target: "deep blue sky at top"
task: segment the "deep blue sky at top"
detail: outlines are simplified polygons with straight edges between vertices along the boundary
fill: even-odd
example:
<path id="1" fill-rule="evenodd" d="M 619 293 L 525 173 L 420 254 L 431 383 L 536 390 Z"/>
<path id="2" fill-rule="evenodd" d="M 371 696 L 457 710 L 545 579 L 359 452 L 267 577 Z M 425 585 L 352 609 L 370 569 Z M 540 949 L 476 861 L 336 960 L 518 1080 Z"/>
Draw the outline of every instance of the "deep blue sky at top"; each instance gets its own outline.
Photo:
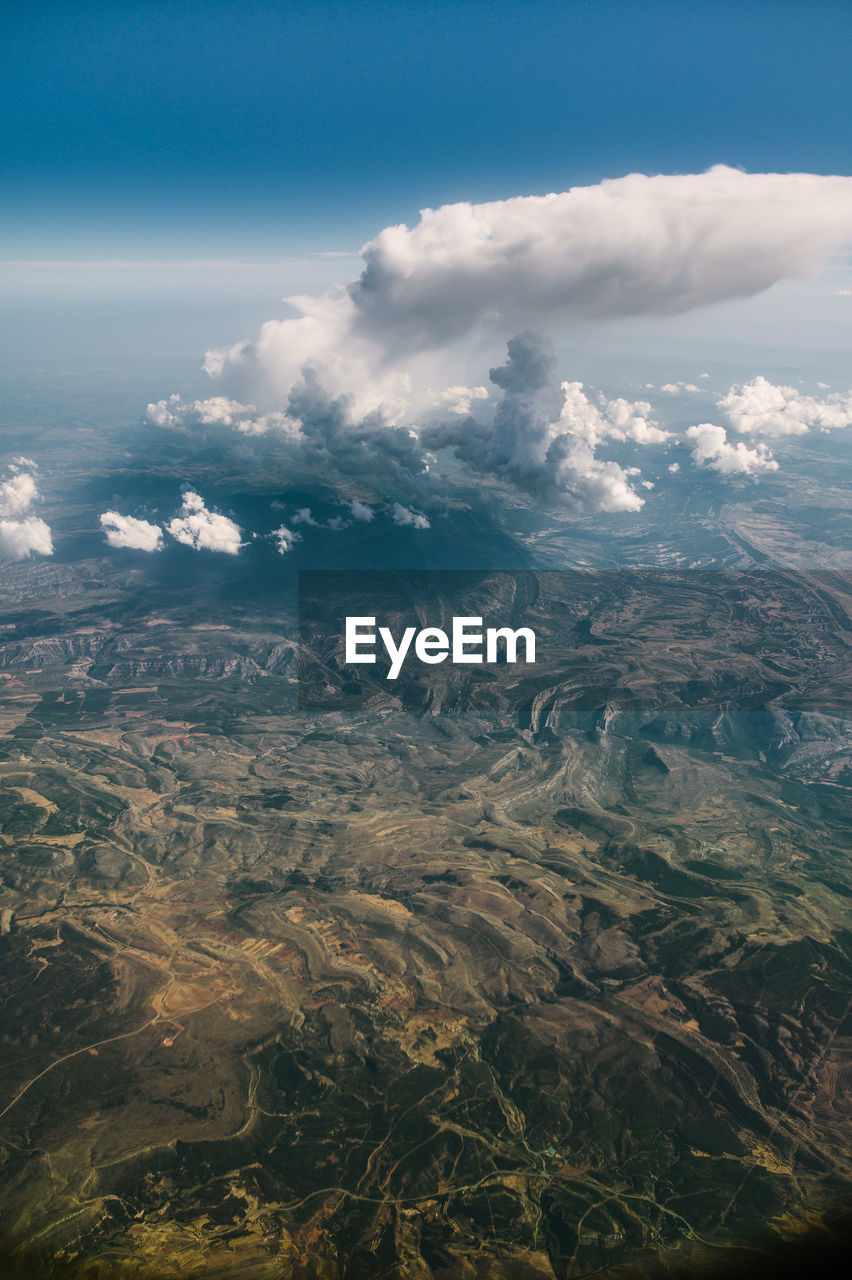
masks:
<path id="1" fill-rule="evenodd" d="M 300 249 L 351 249 L 388 222 L 414 219 L 420 206 L 546 192 L 629 172 L 696 171 L 719 161 L 748 168 L 850 173 L 852 6 L 847 0 L 675 0 L 397 0 L 393 3 L 325 0 L 175 0 L 170 4 L 5 2 L 2 17 L 5 51 L 0 101 L 3 257 L 274 254 Z"/>

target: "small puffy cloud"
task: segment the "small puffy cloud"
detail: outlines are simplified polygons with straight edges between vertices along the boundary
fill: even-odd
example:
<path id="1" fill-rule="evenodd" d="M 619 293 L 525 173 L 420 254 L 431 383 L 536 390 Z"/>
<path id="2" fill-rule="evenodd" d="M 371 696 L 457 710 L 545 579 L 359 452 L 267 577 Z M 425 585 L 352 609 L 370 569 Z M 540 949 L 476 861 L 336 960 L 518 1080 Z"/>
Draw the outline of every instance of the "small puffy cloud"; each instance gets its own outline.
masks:
<path id="1" fill-rule="evenodd" d="M 310 507 L 304 507 L 296 511 L 293 516 L 291 522 L 297 525 L 302 524 L 313 527 L 318 527 L 318 522 L 313 518 Z"/>
<path id="2" fill-rule="evenodd" d="M 48 525 L 40 518 L 29 516 L 19 520 L 0 519 L 0 557 L 15 560 L 23 559 L 32 554 L 48 556 L 53 554 L 51 531 Z"/>
<path id="3" fill-rule="evenodd" d="M 241 531 L 234 521 L 222 515 L 208 510 L 202 497 L 190 490 L 184 496 L 180 512 L 166 527 L 171 536 L 179 542 L 196 550 L 207 550 L 235 555 L 239 552 L 241 544 Z"/>
<path id="4" fill-rule="evenodd" d="M 852 425 L 852 392 L 837 393 L 821 398 L 805 395 L 794 387 L 773 384 L 764 377 L 758 376 L 750 382 L 732 387 L 717 402 L 733 428 L 740 433 L 769 436 L 802 435 L 812 428 L 827 430 L 844 428 Z"/>
<path id="5" fill-rule="evenodd" d="M 23 514 L 28 510 L 39 495 L 36 483 L 32 475 L 18 471 L 8 479 L 0 483 L 0 516 L 7 517 L 15 517 Z"/>
<path id="6" fill-rule="evenodd" d="M 39 496 L 38 488 L 33 475 L 19 470 L 22 465 L 36 467 L 29 459 L 19 458 L 10 465 L 10 476 L 0 483 L 0 557 L 15 560 L 23 559 L 33 554 L 49 556 L 53 554 L 51 530 L 45 521 L 29 513 L 30 509 Z"/>
<path id="7" fill-rule="evenodd" d="M 147 404 L 144 416 L 144 421 L 151 425 L 159 427 L 171 427 L 182 424 L 172 409 L 171 402 L 180 400 L 177 394 L 165 399 Z"/>
<path id="8" fill-rule="evenodd" d="M 397 502 L 393 505 L 392 516 L 395 524 L 402 526 L 408 526 L 420 530 L 430 529 L 430 522 L 426 516 Z"/>
<path id="9" fill-rule="evenodd" d="M 665 383 L 660 386 L 660 391 L 669 395 L 674 395 L 682 392 L 697 393 L 700 389 L 696 384 L 683 381 L 675 383 Z M 707 377 L 703 373 L 700 377 Z"/>
<path id="10" fill-rule="evenodd" d="M 699 376 L 700 379 L 708 379 L 710 376 L 710 374 L 706 372 L 702 372 Z"/>
<path id="11" fill-rule="evenodd" d="M 336 532 L 351 527 L 353 519 L 363 522 L 374 519 L 372 509 L 356 502 L 346 504 L 351 518 L 348 519 L 342 515 L 335 515 L 322 522 L 315 519 L 309 506 L 296 510 L 291 518 L 291 525 L 299 525 L 312 528 L 325 529 Z M 355 515 L 355 508 L 368 514 Z"/>
<path id="12" fill-rule="evenodd" d="M 778 470 L 778 465 L 765 445 L 760 444 L 750 449 L 742 440 L 733 445 L 728 442 L 725 429 L 720 426 L 705 423 L 690 427 L 686 432 L 686 438 L 693 442 L 692 459 L 698 467 L 705 467 L 724 475 L 751 475 Z"/>
<path id="13" fill-rule="evenodd" d="M 852 297 L 852 289 L 838 289 L 833 292 L 833 297 Z"/>
<path id="14" fill-rule="evenodd" d="M 680 463 L 674 462 L 668 466 L 668 472 L 672 474 L 677 474 L 680 470 Z"/>
<path id="15" fill-rule="evenodd" d="M 279 554 L 285 554 L 292 550 L 293 546 L 301 540 L 301 535 L 292 531 L 286 526 L 282 524 L 280 527 L 273 531 L 272 536 L 275 541 L 276 547 Z"/>
<path id="16" fill-rule="evenodd" d="M 368 523 L 373 521 L 374 517 L 373 509 L 369 506 L 357 500 L 353 499 L 348 504 L 351 515 L 356 522 Z"/>
<path id="17" fill-rule="evenodd" d="M 129 548 L 151 553 L 163 550 L 163 534 L 158 526 L 142 519 L 122 515 L 113 511 L 106 511 L 99 516 L 99 522 L 105 534 L 108 545 L 115 548 Z"/>

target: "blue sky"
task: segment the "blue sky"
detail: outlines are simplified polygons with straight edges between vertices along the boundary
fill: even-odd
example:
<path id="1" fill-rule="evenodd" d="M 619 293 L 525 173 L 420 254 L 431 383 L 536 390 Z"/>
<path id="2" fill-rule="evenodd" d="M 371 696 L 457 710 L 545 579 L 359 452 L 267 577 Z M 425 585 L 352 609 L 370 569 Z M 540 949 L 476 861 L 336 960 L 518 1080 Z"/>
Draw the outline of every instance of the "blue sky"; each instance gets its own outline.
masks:
<path id="1" fill-rule="evenodd" d="M 849 66 L 852 6 L 844 3 L 760 3 L 532 0 L 522 2 L 266 3 L 95 4 L 5 4 L 6 57 L 1 96 L 4 258 L 285 255 L 290 252 L 355 248 L 384 224 L 414 219 L 420 206 L 559 190 L 629 172 L 696 172 L 718 161 L 754 170 L 849 172 L 852 89 Z"/>

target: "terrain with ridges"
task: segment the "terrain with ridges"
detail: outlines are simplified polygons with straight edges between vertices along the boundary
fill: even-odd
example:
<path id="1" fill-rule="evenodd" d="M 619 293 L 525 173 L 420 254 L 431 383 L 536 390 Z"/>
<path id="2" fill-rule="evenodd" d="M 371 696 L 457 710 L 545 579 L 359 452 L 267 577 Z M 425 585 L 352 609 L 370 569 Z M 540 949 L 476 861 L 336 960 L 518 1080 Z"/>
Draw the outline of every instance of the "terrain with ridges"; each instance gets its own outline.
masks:
<path id="1" fill-rule="evenodd" d="M 849 581 L 841 575 L 716 574 L 692 575 L 526 575 L 521 588 L 497 574 L 466 589 L 540 628 L 542 662 L 531 672 L 504 666 L 484 677 L 449 671 L 346 691 L 333 645 L 321 637 L 305 659 L 314 709 L 298 709 L 293 614 L 163 618 L 139 609 L 120 634 L 93 627 L 86 599 L 8 618 L 0 796 L 4 1021 L 0 1043 L 4 1246 L 47 1276 L 425 1277 L 653 1274 L 666 1261 L 721 1256 L 817 1225 L 848 1192 L 850 1175 L 850 830 Z"/>

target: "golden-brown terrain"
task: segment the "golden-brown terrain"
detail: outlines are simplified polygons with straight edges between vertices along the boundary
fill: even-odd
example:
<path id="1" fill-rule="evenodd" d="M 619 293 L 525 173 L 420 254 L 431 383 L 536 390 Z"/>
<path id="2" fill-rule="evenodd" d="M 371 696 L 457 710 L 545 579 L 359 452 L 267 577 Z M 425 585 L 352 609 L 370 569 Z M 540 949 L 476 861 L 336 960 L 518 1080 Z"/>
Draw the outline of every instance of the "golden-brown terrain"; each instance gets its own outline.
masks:
<path id="1" fill-rule="evenodd" d="M 265 617 L 234 633 L 142 617 L 136 630 L 94 635 L 72 618 L 47 640 L 45 620 L 24 621 L 7 649 L 0 787 L 4 1013 L 0 1052 L 1 1229 L 7 1252 L 42 1275 L 105 1276 L 524 1278 L 655 1274 L 660 1265 L 761 1249 L 816 1223 L 848 1193 L 852 1168 L 849 927 L 850 591 L 843 576 L 717 574 L 574 579 L 553 574 L 480 584 L 533 616 L 545 640 L 537 669 L 456 684 L 448 673 L 428 684 L 348 689 L 320 636 L 308 651 L 302 710 L 294 705 L 295 654 Z"/>

